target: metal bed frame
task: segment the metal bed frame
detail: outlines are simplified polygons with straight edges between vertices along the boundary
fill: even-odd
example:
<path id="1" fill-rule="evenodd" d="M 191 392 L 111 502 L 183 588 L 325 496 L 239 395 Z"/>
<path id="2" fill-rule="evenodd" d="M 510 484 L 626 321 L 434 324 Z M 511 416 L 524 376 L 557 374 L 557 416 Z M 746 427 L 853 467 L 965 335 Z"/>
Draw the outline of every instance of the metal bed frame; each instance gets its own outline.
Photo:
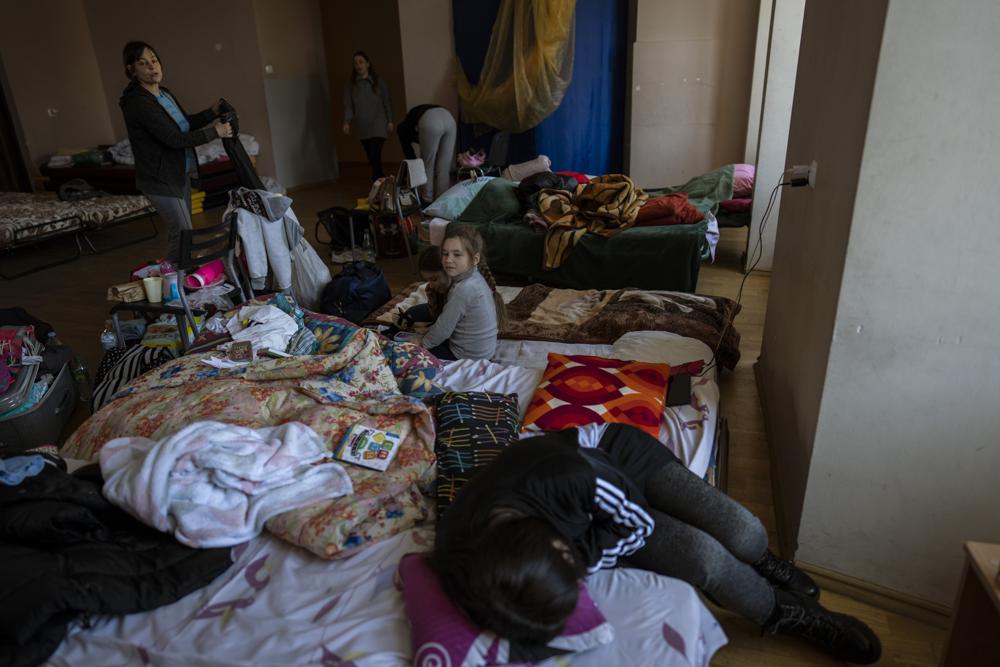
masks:
<path id="1" fill-rule="evenodd" d="M 0 279 L 11 280 L 74 261 L 85 253 L 96 255 L 154 238 L 158 235 L 159 231 L 155 221 L 155 210 L 151 205 L 139 210 L 99 225 L 87 223 L 78 215 L 38 222 L 22 229 L 15 230 L 13 242 L 0 250 L 3 254 L 29 247 L 35 247 L 49 240 L 72 235 L 74 240 L 76 251 L 71 256 L 42 263 L 15 273 L 6 273 L 0 270 Z M 88 234 L 142 219 L 148 218 L 153 232 L 110 246 L 98 248 Z M 66 222 L 76 223 L 68 227 L 32 235 L 32 231 L 46 226 Z"/>

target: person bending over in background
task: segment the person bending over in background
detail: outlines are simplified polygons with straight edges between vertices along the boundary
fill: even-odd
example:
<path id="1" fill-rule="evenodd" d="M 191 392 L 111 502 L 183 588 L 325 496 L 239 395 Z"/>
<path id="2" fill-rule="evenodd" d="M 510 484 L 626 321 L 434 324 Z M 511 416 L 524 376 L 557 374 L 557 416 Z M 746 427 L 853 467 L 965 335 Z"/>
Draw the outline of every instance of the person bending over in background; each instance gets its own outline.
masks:
<path id="1" fill-rule="evenodd" d="M 167 227 L 167 259 L 174 263 L 178 260 L 180 231 L 192 228 L 190 175 L 197 176 L 197 158 L 192 149 L 196 146 L 233 135 L 231 126 L 218 120 L 220 99 L 211 107 L 193 115 L 187 115 L 176 96 L 161 84 L 163 77 L 162 64 L 154 48 L 145 42 L 133 41 L 127 43 L 122 51 L 126 78 L 130 81 L 119 101 L 135 161 L 136 187 L 148 198 Z"/>
<path id="2" fill-rule="evenodd" d="M 810 576 L 768 551 L 768 535 L 757 516 L 689 471 L 667 448 L 641 429 L 621 424 L 592 424 L 526 439 L 505 449 L 494 462 L 474 474 L 439 520 L 431 563 L 448 595 L 479 624 L 511 640 L 544 644 L 559 634 L 576 605 L 579 581 L 586 575 L 619 563 L 678 578 L 702 590 L 711 600 L 774 633 L 781 631 L 815 641 L 835 657 L 861 664 L 875 663 L 881 655 L 881 642 L 868 626 L 855 618 L 827 610 L 818 603 L 819 590 Z"/>
<path id="3" fill-rule="evenodd" d="M 496 284 L 485 262 L 485 250 L 483 240 L 477 231 L 470 227 L 453 224 L 448 225 L 441 248 L 441 258 L 443 269 L 452 282 L 446 300 L 439 316 L 419 342 L 441 360 L 454 360 L 463 358 L 486 359 L 492 357 L 496 350 L 498 332 L 504 321 L 504 304 L 496 290 Z"/>
<path id="4" fill-rule="evenodd" d="M 420 149 L 420 157 L 424 164 L 428 181 L 420 190 L 420 196 L 424 203 L 430 203 L 450 187 L 450 170 L 455 158 L 455 149 L 457 134 L 457 126 L 454 118 L 448 110 L 437 105 L 419 105 L 409 111 L 403 121 L 398 124 L 397 131 L 404 155 L 408 159 L 416 159 L 413 144 L 418 144 Z"/>
<path id="5" fill-rule="evenodd" d="M 381 158 L 382 148 L 388 133 L 393 131 L 391 104 L 388 89 L 384 80 L 378 76 L 367 54 L 363 51 L 356 51 L 353 56 L 353 70 L 343 96 L 344 115 L 343 132 L 349 135 L 352 123 L 355 125 L 372 171 L 372 182 L 384 176 Z"/>

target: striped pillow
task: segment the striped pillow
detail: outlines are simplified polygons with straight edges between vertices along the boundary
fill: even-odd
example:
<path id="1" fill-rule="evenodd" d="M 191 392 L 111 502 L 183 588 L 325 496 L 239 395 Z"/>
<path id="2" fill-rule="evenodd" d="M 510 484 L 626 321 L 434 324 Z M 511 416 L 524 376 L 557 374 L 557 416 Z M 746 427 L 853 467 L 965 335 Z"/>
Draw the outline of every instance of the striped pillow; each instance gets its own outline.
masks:
<path id="1" fill-rule="evenodd" d="M 93 413 L 111 401 L 114 395 L 134 379 L 176 357 L 176 352 L 170 347 L 147 347 L 139 345 L 130 348 L 115 348 L 108 351 L 95 379 L 91 407 Z"/>

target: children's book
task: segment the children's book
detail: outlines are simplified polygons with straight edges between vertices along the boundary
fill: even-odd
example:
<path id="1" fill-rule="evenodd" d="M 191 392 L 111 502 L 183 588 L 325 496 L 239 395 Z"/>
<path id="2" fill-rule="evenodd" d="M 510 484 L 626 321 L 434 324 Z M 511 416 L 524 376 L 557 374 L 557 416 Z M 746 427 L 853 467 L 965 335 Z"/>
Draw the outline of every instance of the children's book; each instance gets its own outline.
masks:
<path id="1" fill-rule="evenodd" d="M 387 469 L 396 455 L 401 443 L 400 435 L 363 425 L 359 422 L 350 428 L 334 452 L 336 458 L 343 461 L 382 471 Z"/>

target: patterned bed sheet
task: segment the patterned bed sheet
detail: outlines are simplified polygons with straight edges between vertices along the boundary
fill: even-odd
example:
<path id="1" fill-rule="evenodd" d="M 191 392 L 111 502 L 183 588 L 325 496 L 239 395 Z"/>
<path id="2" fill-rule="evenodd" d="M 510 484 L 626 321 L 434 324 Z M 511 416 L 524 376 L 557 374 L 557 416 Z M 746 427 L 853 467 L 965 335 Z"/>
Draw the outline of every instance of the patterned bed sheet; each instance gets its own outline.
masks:
<path id="1" fill-rule="evenodd" d="M 47 664 L 57 667 L 92 665 L 187 667 L 227 667 L 235 665 L 305 665 L 321 667 L 443 667 L 448 664 L 430 642 L 414 649 L 396 569 L 403 554 L 429 550 L 434 541 L 433 529 L 425 526 L 409 530 L 371 546 L 353 557 L 329 562 L 267 535 L 233 548 L 234 565 L 214 582 L 172 604 L 144 613 L 96 618 L 88 629 L 72 631 Z M 586 582 L 590 594 L 614 629 L 615 640 L 596 649 L 545 661 L 543 667 L 599 667 L 642 664 L 663 667 L 708 667 L 715 652 L 728 641 L 724 632 L 690 584 L 637 569 L 617 568 L 592 574 Z"/>
<path id="2" fill-rule="evenodd" d="M 0 193 L 0 248 L 10 247 L 33 240 L 89 229 L 97 229 L 151 208 L 150 200 L 140 195 L 109 196 L 77 201 L 62 201 L 53 193 L 42 194 L 28 193 L 6 193 Z"/>

